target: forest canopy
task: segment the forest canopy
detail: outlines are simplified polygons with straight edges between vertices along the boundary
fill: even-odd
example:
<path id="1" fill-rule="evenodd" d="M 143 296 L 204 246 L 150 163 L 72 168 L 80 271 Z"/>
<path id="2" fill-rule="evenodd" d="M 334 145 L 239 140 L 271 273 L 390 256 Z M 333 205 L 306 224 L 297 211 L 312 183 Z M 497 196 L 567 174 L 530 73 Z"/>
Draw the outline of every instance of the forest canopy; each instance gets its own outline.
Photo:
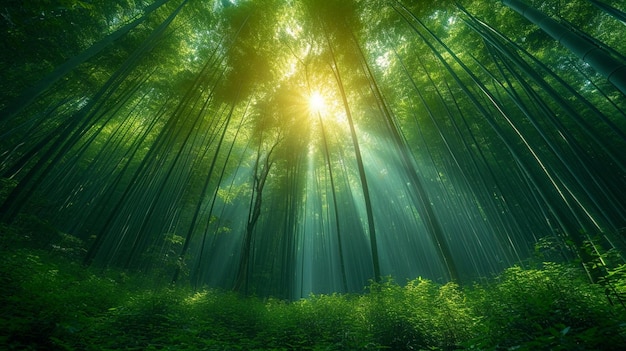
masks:
<path id="1" fill-rule="evenodd" d="M 0 9 L 0 180 L 0 218 L 5 224 L 44 225 L 51 236 L 32 238 L 48 244 L 51 237 L 64 238 L 57 247 L 76 251 L 85 265 L 121 268 L 153 275 L 163 282 L 232 289 L 247 294 L 296 298 L 318 293 L 361 291 L 369 281 L 392 275 L 399 282 L 423 277 L 438 282 L 469 282 L 527 262 L 539 250 L 557 261 L 585 262 L 602 248 L 624 252 L 626 227 L 626 74 L 625 9 L 619 0 L 521 1 L 220 0 L 216 1 L 182 0 L 59 0 L 35 2 L 10 1 Z"/>

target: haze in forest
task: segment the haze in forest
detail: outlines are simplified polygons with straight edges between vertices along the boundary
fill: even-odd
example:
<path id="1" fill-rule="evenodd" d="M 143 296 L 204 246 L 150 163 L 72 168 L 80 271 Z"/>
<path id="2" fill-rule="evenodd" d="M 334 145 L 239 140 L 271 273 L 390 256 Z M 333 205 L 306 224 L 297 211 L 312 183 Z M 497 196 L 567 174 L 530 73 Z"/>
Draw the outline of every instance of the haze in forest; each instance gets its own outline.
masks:
<path id="1" fill-rule="evenodd" d="M 359 292 L 369 283 L 391 275 L 398 283 L 422 277 L 433 281 L 468 283 L 525 263 L 539 251 L 557 262 L 584 262 L 589 254 L 581 248 L 591 244 L 624 252 L 626 228 L 626 43 L 623 39 L 626 8 L 618 1 L 395 1 L 285 0 L 239 1 L 160 0 L 149 3 L 131 0 L 68 1 L 9 3 L 1 10 L 0 84 L 0 219 L 7 224 L 39 221 L 84 244 L 80 257 L 85 265 L 122 268 L 154 276 L 160 283 L 218 287 L 253 295 L 298 298 L 312 293 Z"/>

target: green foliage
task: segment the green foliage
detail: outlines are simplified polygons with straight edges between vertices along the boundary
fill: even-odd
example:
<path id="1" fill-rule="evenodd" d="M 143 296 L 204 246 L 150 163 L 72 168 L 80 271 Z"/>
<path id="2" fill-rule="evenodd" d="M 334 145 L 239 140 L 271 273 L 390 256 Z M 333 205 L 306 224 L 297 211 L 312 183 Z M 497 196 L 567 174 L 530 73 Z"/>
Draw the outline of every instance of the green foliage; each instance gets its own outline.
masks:
<path id="1" fill-rule="evenodd" d="M 372 282 L 364 295 L 314 295 L 298 301 L 244 297 L 233 292 L 207 289 L 192 291 L 184 287 L 154 288 L 154 282 L 119 271 L 95 272 L 73 262 L 75 257 L 55 248 L 77 245 L 75 238 L 60 233 L 49 246 L 32 246 L 29 239 L 21 241 L 28 247 L 19 249 L 2 246 L 0 253 L 0 349 L 99 350 L 127 349 L 132 350 L 205 350 L 209 349 L 248 350 L 452 350 L 618 350 L 626 341 L 626 310 L 608 300 L 605 294 L 605 283 L 591 285 L 584 270 L 568 265 L 546 262 L 536 269 L 510 268 L 491 281 L 470 287 L 463 287 L 453 283 L 442 285 L 420 277 L 401 286 L 388 277 L 380 283 Z M 626 285 L 624 265 L 617 264 L 606 271 L 605 276 L 620 293 Z M 33 229 L 2 225 L 2 238 L 32 236 Z M 609 263 L 612 252 L 605 252 L 602 260 Z M 167 240 L 175 244 L 178 239 L 172 233 Z"/>
<path id="2" fill-rule="evenodd" d="M 596 237 L 584 243 L 583 250 L 592 258 L 589 262 L 585 262 L 585 268 L 598 284 L 605 288 L 605 293 L 611 304 L 620 305 L 626 310 L 626 265 L 620 252 L 615 248 L 605 250 L 600 243 L 601 239 Z"/>
<path id="3" fill-rule="evenodd" d="M 0 201 L 4 201 L 13 188 L 17 185 L 17 181 L 13 179 L 4 178 L 0 178 Z"/>
<path id="4" fill-rule="evenodd" d="M 0 328 L 2 332 L 0 339 L 0 348 L 13 349 L 69 349 L 65 345 L 74 345 L 69 350 L 82 344 L 83 333 L 91 328 L 101 314 L 124 298 L 125 291 L 116 289 L 117 284 L 114 280 L 93 274 L 75 263 L 54 259 L 47 252 L 31 250 L 16 250 L 9 252 L 3 252 L 0 265 L 2 280 L 0 298 L 2 306 L 0 317 Z"/>
<path id="5" fill-rule="evenodd" d="M 581 350 L 586 349 L 619 349 L 618 345 L 623 344 L 625 335 L 623 310 L 617 310 L 609 304 L 600 285 L 590 284 L 580 270 L 571 267 L 546 262 L 541 270 L 525 270 L 520 267 L 514 267 L 507 270 L 493 285 L 476 287 L 471 293 L 470 304 L 474 311 L 484 316 L 481 325 L 482 330 L 479 337 L 473 341 L 480 345 L 496 345 L 507 348 L 524 350 L 545 349 Z M 615 313 L 622 313 L 617 318 Z"/>
<path id="6" fill-rule="evenodd" d="M 362 296 L 360 305 L 362 312 L 362 319 L 366 327 L 365 333 L 370 337 L 375 344 L 388 346 L 394 349 L 411 349 L 415 347 L 419 349 L 426 343 L 422 325 L 429 322 L 419 317 L 415 312 L 420 308 L 419 302 L 411 300 L 407 294 L 411 289 L 405 290 L 390 279 L 378 283 L 370 283 L 370 294 Z"/>

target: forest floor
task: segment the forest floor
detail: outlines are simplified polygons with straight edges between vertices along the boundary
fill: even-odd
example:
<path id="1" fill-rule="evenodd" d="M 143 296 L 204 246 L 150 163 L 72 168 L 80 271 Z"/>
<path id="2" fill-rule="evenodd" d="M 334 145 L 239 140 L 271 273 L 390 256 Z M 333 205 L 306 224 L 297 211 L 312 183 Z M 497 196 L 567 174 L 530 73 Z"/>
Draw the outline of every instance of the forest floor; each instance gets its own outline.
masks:
<path id="1" fill-rule="evenodd" d="M 115 269 L 105 270 L 85 267 L 79 262 L 81 253 L 67 243 L 74 240 L 67 236 L 60 242 L 34 242 L 35 235 L 14 226 L 0 225 L 0 349 L 13 350 L 374 350 L 622 350 L 626 342 L 626 308 L 620 303 L 626 289 L 623 264 L 608 272 L 595 284 L 590 284 L 583 270 L 572 265 L 542 262 L 531 268 L 513 267 L 487 282 L 464 287 L 451 283 L 443 285 L 419 278 L 399 285 L 390 278 L 366 287 L 363 294 L 314 295 L 297 301 L 241 296 L 232 292 L 206 288 L 197 290 L 180 286 L 158 286 L 152 278 Z"/>

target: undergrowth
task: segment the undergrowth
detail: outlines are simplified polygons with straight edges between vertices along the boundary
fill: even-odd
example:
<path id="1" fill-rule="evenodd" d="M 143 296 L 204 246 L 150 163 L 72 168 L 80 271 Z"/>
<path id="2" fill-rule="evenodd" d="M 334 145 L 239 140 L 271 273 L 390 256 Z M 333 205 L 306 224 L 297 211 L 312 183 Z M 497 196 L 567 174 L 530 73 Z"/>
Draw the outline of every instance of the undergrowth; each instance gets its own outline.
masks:
<path id="1" fill-rule="evenodd" d="M 626 343 L 626 313 L 606 284 L 590 284 L 583 270 L 570 265 L 545 262 L 535 269 L 510 268 L 489 282 L 463 287 L 453 283 L 443 285 L 419 278 L 400 285 L 389 278 L 380 283 L 372 283 L 364 294 L 313 295 L 297 302 L 268 298 L 243 297 L 231 292 L 209 289 L 196 291 L 183 287 L 153 287 L 147 281 L 119 271 L 98 271 L 78 265 L 75 250 L 63 250 L 56 244 L 45 247 L 15 247 L 15 236 L 25 235 L 19 229 L 0 224 L 2 237 L 0 255 L 0 349 L 15 350 L 367 350 L 620 350 Z M 615 294 L 624 293 L 623 265 L 618 265 L 606 272 L 604 282 L 611 278 Z"/>

